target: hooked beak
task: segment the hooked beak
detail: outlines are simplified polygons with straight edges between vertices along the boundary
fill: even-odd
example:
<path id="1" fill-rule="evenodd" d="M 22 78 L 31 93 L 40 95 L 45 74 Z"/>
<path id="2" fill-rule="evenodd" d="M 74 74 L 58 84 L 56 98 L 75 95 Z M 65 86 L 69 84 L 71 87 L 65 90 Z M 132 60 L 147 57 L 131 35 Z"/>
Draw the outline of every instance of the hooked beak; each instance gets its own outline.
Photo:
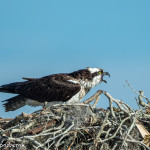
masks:
<path id="1" fill-rule="evenodd" d="M 108 72 L 104 72 L 102 75 L 102 79 L 103 82 L 107 83 L 107 81 L 103 79 L 104 76 L 106 75 L 110 77 L 110 74 Z"/>

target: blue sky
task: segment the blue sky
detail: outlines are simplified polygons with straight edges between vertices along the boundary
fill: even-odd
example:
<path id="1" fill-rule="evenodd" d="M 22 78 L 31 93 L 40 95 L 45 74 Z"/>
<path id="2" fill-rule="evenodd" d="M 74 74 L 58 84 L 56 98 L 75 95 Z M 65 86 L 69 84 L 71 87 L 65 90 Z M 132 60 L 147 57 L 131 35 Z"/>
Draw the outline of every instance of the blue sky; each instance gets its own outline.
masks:
<path id="1" fill-rule="evenodd" d="M 136 90 L 144 90 L 146 97 L 150 97 L 149 91 L 150 77 L 149 79 L 150 69 L 150 21 L 149 17 L 150 11 L 150 1 L 148 0 L 143 1 L 139 0 L 121 0 L 105 0 L 107 1 L 97 0 L 92 1 L 86 0 L 78 0 L 74 1 L 68 0 L 56 0 L 58 1 L 47 0 L 43 1 L 39 0 L 28 0 L 24 1 L 16 0 L 8 0 L 6 1 L 0 1 L 0 85 L 18 81 L 22 81 L 21 77 L 40 77 L 55 73 L 70 72 L 87 67 L 97 67 L 102 68 L 106 71 L 110 72 L 111 78 L 107 78 L 108 84 L 103 83 L 94 88 L 86 97 L 86 98 L 90 96 L 99 89 L 106 90 L 113 96 L 118 99 L 121 99 L 127 103 L 133 108 L 137 108 L 135 100 L 135 96 L 128 87 L 123 87 L 125 84 L 125 80 L 128 80 Z M 40 108 L 34 108 L 27 106 L 13 112 L 4 112 L 1 101 L 14 96 L 13 94 L 0 93 L 0 117 L 9 118 L 18 115 L 23 112 L 30 113 Z M 102 96 L 98 106 L 106 108 L 108 105 L 108 100 Z"/>

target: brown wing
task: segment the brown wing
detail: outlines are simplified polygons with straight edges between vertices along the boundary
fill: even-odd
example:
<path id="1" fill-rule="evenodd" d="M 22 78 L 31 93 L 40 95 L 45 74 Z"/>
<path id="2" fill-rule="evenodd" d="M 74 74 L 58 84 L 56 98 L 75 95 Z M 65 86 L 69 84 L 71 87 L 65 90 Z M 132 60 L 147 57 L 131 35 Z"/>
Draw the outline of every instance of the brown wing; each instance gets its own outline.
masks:
<path id="1" fill-rule="evenodd" d="M 16 93 L 17 93 L 26 98 L 27 98 L 41 102 L 48 101 L 46 102 L 57 101 L 66 101 L 79 92 L 81 88 L 79 83 L 73 83 L 66 80 L 70 80 L 71 77 L 66 75 L 67 74 L 56 74 L 58 75 L 53 75 L 49 76 L 34 80 L 30 80 L 22 83 L 23 84 L 18 85 L 16 89 Z"/>

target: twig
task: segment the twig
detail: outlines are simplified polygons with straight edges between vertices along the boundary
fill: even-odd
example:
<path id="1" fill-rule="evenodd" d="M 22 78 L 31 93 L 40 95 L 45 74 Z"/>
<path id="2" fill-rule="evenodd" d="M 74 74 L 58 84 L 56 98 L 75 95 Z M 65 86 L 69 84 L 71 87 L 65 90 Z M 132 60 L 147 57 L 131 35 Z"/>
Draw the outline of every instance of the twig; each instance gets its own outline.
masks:
<path id="1" fill-rule="evenodd" d="M 113 106 L 112 102 L 115 102 L 118 106 L 120 109 L 121 110 L 126 114 L 129 115 L 129 111 L 124 109 L 121 105 L 123 102 L 119 100 L 114 99 L 110 94 L 105 91 L 103 91 L 103 94 L 109 99 L 110 103 L 110 109 L 113 117 L 116 118 L 116 117 L 113 110 Z"/>
<path id="2" fill-rule="evenodd" d="M 121 147 L 121 149 L 123 145 L 124 146 L 126 140 L 130 133 L 132 129 L 135 125 L 136 117 L 134 115 L 133 117 L 132 121 L 133 120 L 131 125 L 122 143 Z"/>
<path id="3" fill-rule="evenodd" d="M 138 95 L 139 105 L 140 105 L 144 107 L 146 107 L 144 106 L 150 107 L 149 105 L 143 102 L 142 98 L 144 94 L 144 92 L 143 91 L 139 91 L 139 97 Z"/>
<path id="4" fill-rule="evenodd" d="M 134 89 L 131 85 L 128 80 L 124 80 L 128 83 L 127 84 L 135 94 L 140 95 L 140 93 L 134 90 Z M 144 98 L 149 102 L 149 99 L 147 98 L 143 95 L 141 96 Z"/>
<path id="5" fill-rule="evenodd" d="M 54 140 L 59 137 L 67 133 L 74 125 L 74 123 L 72 123 L 72 125 L 61 134 L 58 135 L 52 138 L 50 138 L 42 145 L 45 145 L 53 140 Z"/>
<path id="6" fill-rule="evenodd" d="M 97 136 L 95 141 L 96 147 L 98 143 L 98 139 L 101 140 L 101 138 L 100 137 L 102 133 L 104 128 L 109 116 L 110 112 L 109 108 L 106 113 L 106 115 L 102 125 L 101 126 L 101 127 L 97 135 Z"/>
<path id="7" fill-rule="evenodd" d="M 5 122 L 13 120 L 15 118 L 9 118 L 1 119 L 0 117 L 0 122 Z"/>
<path id="8" fill-rule="evenodd" d="M 44 128 L 45 127 L 45 129 L 55 124 L 57 122 L 54 120 L 49 121 L 44 127 L 44 125 L 38 127 L 31 130 L 31 129 L 27 131 L 29 134 L 36 134 L 42 131 Z"/>
<path id="9" fill-rule="evenodd" d="M 63 135 L 62 135 L 55 145 L 55 146 L 57 150 L 62 139 L 69 135 L 70 134 L 65 134 Z"/>
<path id="10" fill-rule="evenodd" d="M 92 107 L 93 108 L 95 108 L 100 98 L 100 96 L 97 96 L 97 97 Z"/>
<path id="11" fill-rule="evenodd" d="M 88 104 L 98 97 L 98 96 L 102 94 L 102 91 L 100 90 L 98 90 L 93 96 L 88 99 L 83 101 L 84 104 Z"/>
<path id="12" fill-rule="evenodd" d="M 138 105 L 139 109 L 141 108 L 138 101 L 136 97 L 135 98 Z"/>
<path id="13" fill-rule="evenodd" d="M 120 124 L 119 126 L 113 135 L 110 137 L 101 141 L 102 142 L 108 141 L 109 140 L 115 137 L 118 132 L 121 128 L 123 124 L 126 120 L 130 119 L 130 117 L 126 117 L 128 118 L 123 119 Z"/>

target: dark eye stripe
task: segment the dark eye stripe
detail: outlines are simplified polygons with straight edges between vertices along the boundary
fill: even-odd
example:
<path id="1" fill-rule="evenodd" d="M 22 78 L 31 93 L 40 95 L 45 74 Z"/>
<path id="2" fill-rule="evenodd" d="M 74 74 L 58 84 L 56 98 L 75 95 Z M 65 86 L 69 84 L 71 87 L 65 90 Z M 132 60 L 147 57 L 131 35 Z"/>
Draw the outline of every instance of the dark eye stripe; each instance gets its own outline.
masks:
<path id="1" fill-rule="evenodd" d="M 92 77 L 94 77 L 98 75 L 98 72 L 96 72 L 92 74 Z"/>

